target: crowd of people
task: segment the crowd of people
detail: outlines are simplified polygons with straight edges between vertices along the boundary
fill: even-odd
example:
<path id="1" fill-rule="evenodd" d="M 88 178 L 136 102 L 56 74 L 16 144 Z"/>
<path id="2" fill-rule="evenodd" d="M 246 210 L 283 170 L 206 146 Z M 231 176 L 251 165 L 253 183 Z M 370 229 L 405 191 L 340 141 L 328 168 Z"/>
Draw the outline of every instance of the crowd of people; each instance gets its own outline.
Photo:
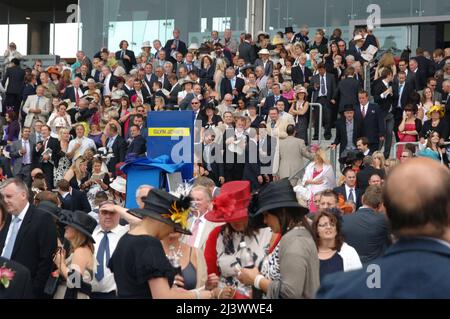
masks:
<path id="1" fill-rule="evenodd" d="M 2 82 L 2 128 L 0 163 L 0 266 L 16 271 L 10 287 L 0 284 L 0 298 L 104 299 L 123 298 L 206 299 L 267 299 L 365 297 L 445 296 L 449 288 L 441 278 L 432 290 L 430 277 L 441 276 L 450 256 L 448 232 L 449 202 L 449 178 L 447 148 L 450 124 L 450 48 L 436 50 L 431 54 L 418 47 L 415 58 L 404 54 L 399 60 L 389 51 L 380 53 L 376 65 L 365 59 L 379 44 L 373 32 L 364 27 L 355 29 L 354 38 L 347 44 L 338 28 L 327 38 L 324 30 L 318 29 L 311 40 L 306 25 L 297 33 L 290 27 L 272 37 L 261 31 L 254 42 L 250 34 L 243 33 L 238 41 L 228 29 L 220 40 L 218 32 L 212 32 L 210 41 L 200 45 L 183 43 L 176 28 L 164 47 L 159 40 L 144 42 L 140 53 L 130 51 L 126 40 L 121 41 L 117 53 L 102 47 L 92 59 L 79 50 L 74 65 L 63 63 L 45 68 L 39 59 L 32 68 L 22 69 L 16 45 L 10 44 L 8 64 Z M 181 185 L 179 192 L 173 193 L 142 184 L 134 194 L 126 193 L 127 176 L 121 169 L 125 162 L 147 156 L 147 120 L 155 112 L 193 110 L 195 157 L 193 185 Z M 436 260 L 428 273 L 413 278 L 404 270 L 405 289 L 390 288 L 397 280 L 394 276 L 379 290 L 364 289 L 362 267 L 379 262 L 396 273 L 396 263 L 403 263 L 419 274 L 419 266 L 410 260 Z M 330 162 L 328 148 L 339 150 L 340 167 L 336 169 Z M 125 198 L 135 195 L 139 209 L 126 210 Z M 308 142 L 322 140 L 320 124 L 330 147 Z M 395 155 L 390 153 L 394 143 L 401 142 Z M 363 90 L 370 76 L 370 91 Z M 317 103 L 322 105 L 323 124 Z M 311 125 L 315 135 L 308 136 Z"/>

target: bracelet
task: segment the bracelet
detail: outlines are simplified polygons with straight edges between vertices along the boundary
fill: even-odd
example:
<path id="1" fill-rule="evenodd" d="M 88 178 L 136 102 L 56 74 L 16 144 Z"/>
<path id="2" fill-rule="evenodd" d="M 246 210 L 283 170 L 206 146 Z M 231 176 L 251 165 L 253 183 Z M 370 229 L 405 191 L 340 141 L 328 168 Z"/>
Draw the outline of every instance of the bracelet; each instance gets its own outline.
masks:
<path id="1" fill-rule="evenodd" d="M 193 290 L 196 296 L 196 299 L 201 299 L 200 292 L 198 289 L 194 289 L 196 290 Z"/>
<path id="2" fill-rule="evenodd" d="M 260 286 L 260 282 L 261 282 L 263 278 L 264 280 L 264 276 L 260 274 L 261 275 L 257 275 L 254 281 L 254 287 L 259 290 L 261 290 Z"/>

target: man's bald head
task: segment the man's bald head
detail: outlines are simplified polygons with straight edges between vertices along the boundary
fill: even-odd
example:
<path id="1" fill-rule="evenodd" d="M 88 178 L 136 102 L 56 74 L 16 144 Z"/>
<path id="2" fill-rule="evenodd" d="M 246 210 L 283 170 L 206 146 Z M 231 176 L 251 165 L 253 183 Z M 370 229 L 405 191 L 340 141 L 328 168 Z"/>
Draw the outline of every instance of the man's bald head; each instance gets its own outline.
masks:
<path id="1" fill-rule="evenodd" d="M 450 209 L 450 172 L 446 167 L 433 160 L 424 158 L 419 158 L 410 161 L 395 168 L 389 175 L 383 195 L 388 217 L 390 221 L 393 233 L 399 236 L 423 236 L 442 237 L 449 223 Z"/>

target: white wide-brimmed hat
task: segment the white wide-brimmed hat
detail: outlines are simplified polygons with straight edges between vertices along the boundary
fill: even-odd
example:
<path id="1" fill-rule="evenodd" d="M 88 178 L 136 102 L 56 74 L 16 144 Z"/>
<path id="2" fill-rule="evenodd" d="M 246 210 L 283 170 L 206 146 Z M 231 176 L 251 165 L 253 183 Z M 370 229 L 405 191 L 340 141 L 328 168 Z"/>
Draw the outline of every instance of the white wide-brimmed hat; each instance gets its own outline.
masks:
<path id="1" fill-rule="evenodd" d="M 261 49 L 258 53 L 260 55 L 270 55 L 270 54 L 269 50 L 265 49 Z"/>
<path id="2" fill-rule="evenodd" d="M 126 181 L 123 177 L 119 176 L 110 184 L 110 187 L 120 193 L 125 194 L 126 192 Z"/>
<path id="3" fill-rule="evenodd" d="M 142 48 L 152 48 L 151 42 L 150 41 L 147 41 L 143 42 L 141 49 Z"/>

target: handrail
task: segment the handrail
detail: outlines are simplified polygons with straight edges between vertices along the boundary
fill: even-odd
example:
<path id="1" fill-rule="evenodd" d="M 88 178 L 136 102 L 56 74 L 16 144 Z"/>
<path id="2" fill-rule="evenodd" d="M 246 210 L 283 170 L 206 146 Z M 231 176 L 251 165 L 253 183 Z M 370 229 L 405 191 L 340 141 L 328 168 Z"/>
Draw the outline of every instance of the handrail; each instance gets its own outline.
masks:
<path id="1" fill-rule="evenodd" d="M 311 145 L 312 141 L 312 131 L 314 127 L 313 118 L 313 112 L 312 107 L 314 106 L 318 106 L 319 108 L 319 131 L 318 135 L 319 137 L 318 144 L 321 145 L 322 141 L 322 135 L 323 127 L 322 129 L 323 117 L 323 108 L 322 104 L 318 103 L 310 103 L 309 106 L 311 107 L 310 112 L 309 126 L 308 137 L 308 145 Z"/>

